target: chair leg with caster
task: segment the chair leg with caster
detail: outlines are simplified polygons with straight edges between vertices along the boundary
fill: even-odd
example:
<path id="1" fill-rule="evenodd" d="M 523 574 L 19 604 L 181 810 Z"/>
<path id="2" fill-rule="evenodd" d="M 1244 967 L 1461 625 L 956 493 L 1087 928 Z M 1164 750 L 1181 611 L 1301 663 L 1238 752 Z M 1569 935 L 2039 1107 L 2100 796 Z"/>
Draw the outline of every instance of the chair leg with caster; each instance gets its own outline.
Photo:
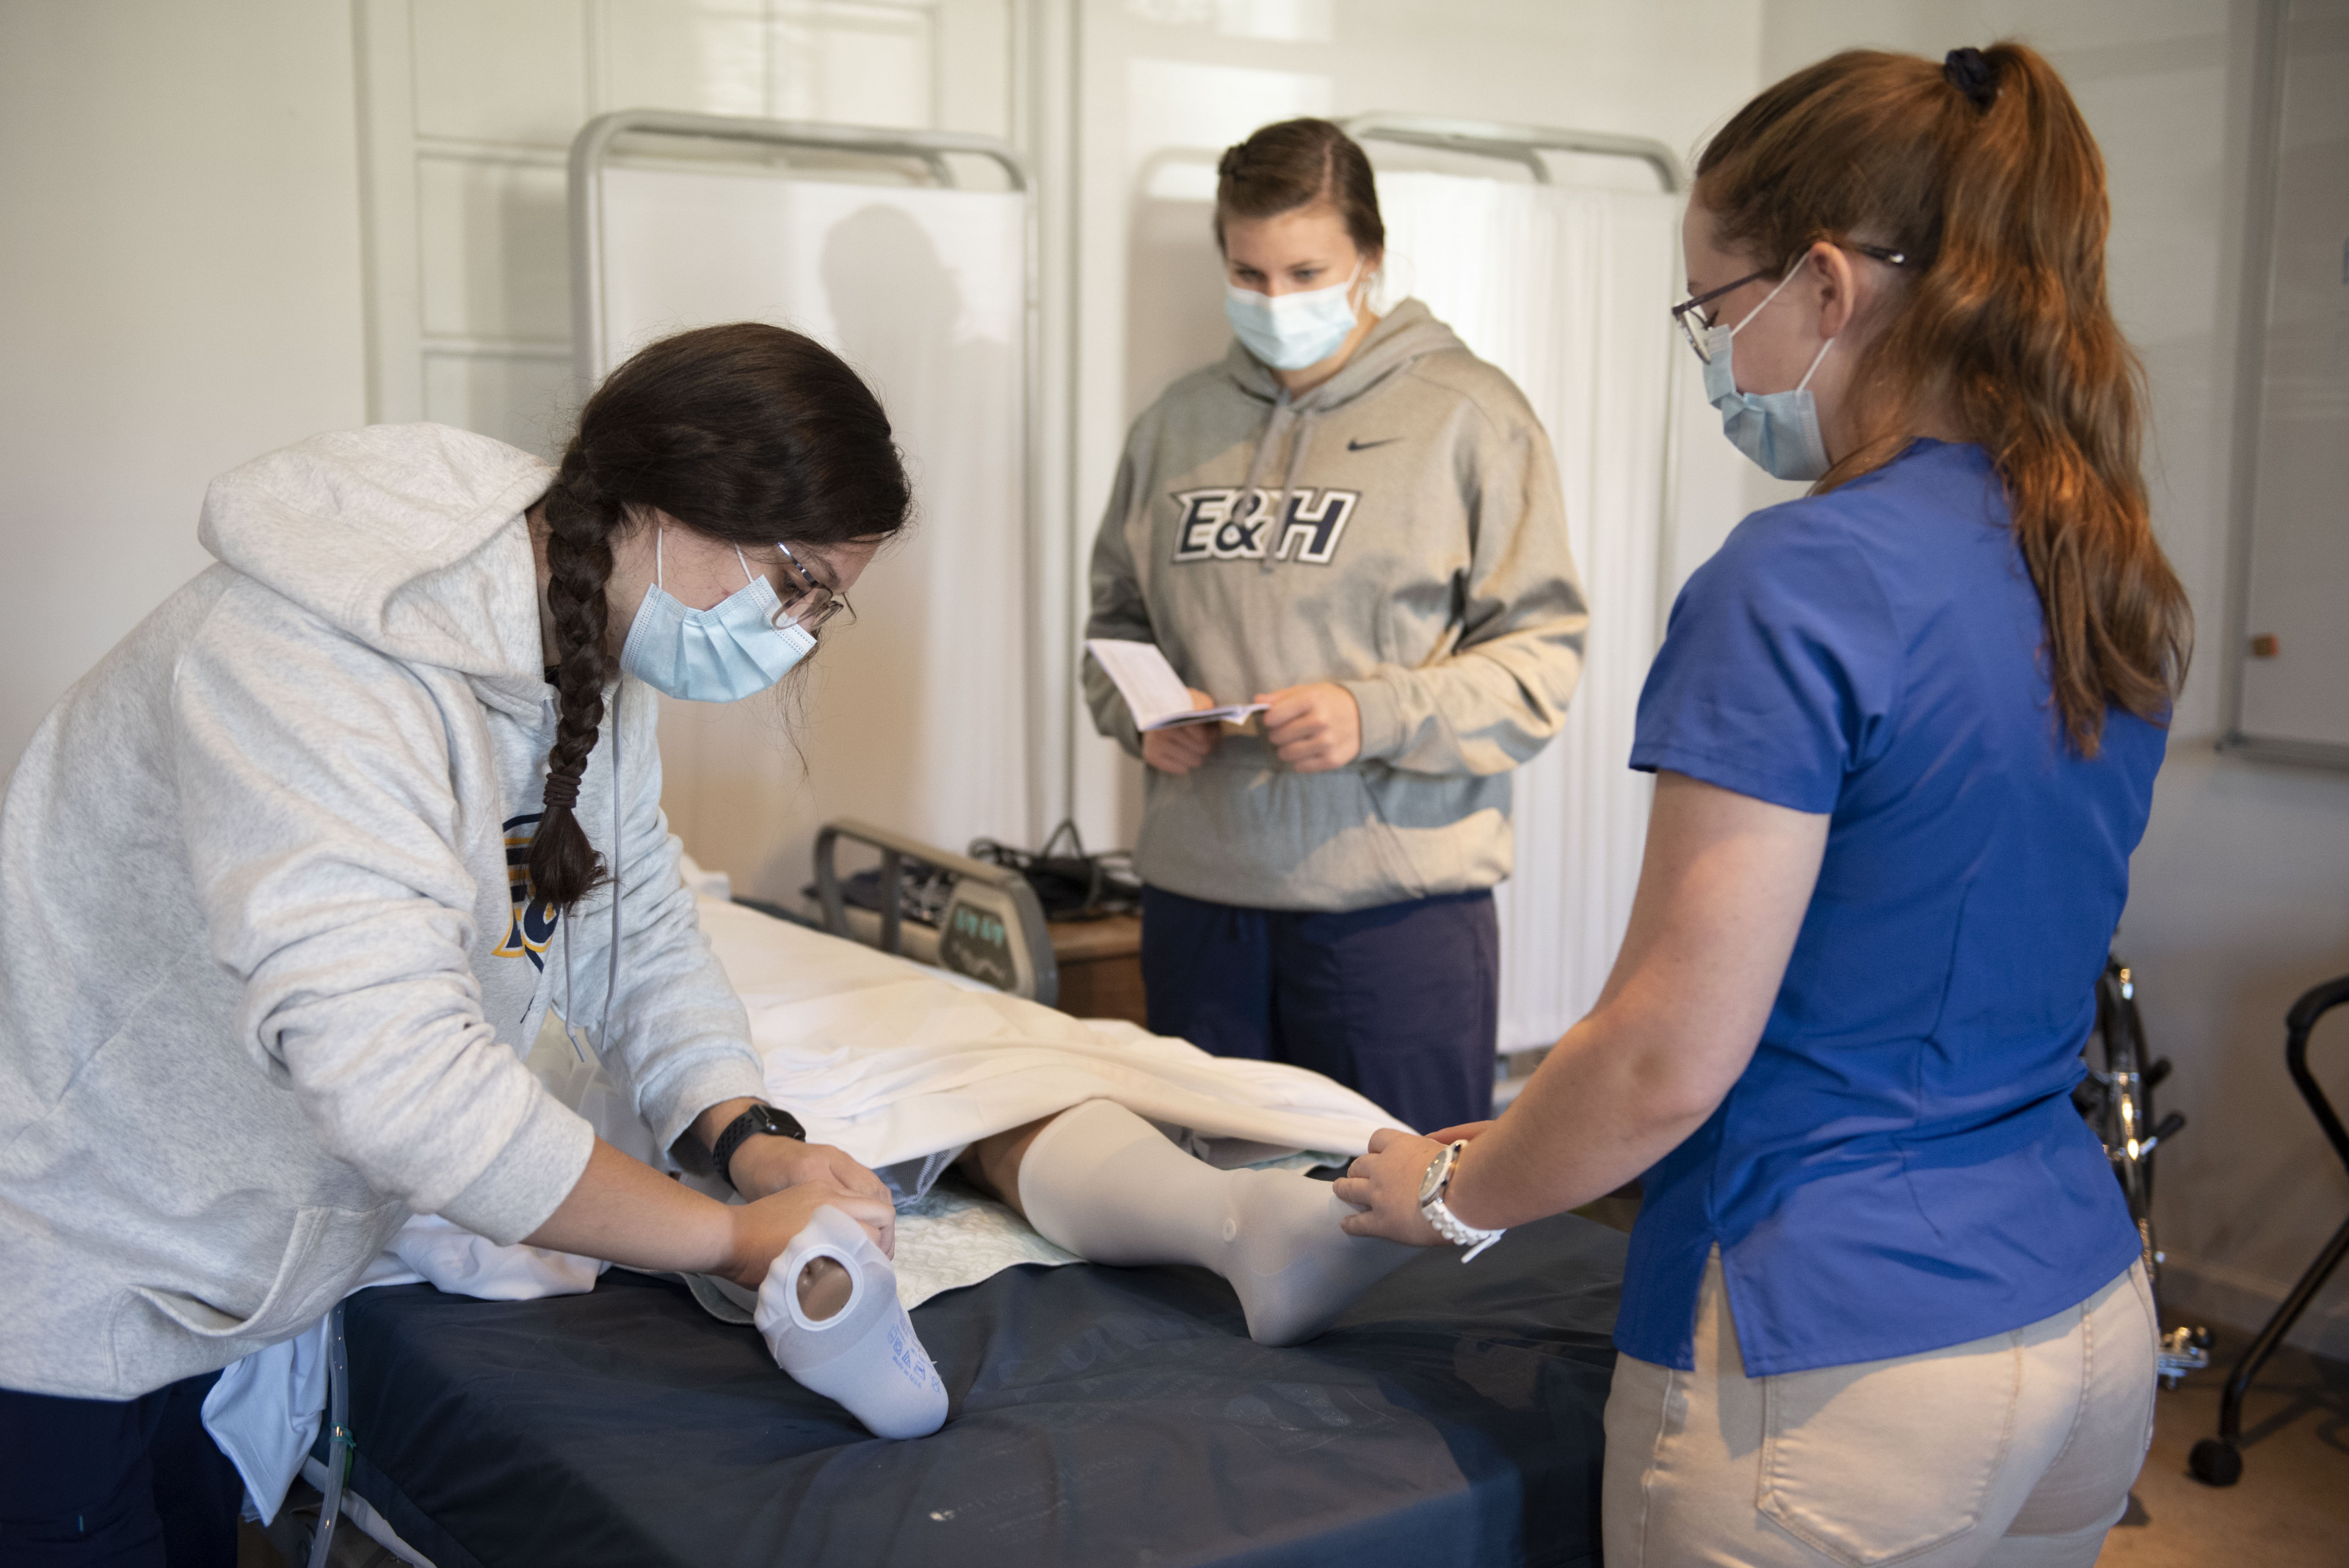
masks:
<path id="1" fill-rule="evenodd" d="M 2218 1437 L 2199 1441 L 2189 1454 L 2189 1468 L 2194 1477 L 2214 1487 L 2233 1486 L 2240 1478 L 2243 1467 L 2240 1441 L 2243 1400 L 2251 1383 L 2349 1251 L 2349 1222 L 2344 1223 L 2293 1287 L 2237 1366 L 2223 1391 Z M 2309 1070 L 2306 1059 L 2309 1034 L 2320 1015 L 2349 1000 L 2349 977 L 2342 977 L 2302 995 L 2287 1015 L 2287 1069 L 2344 1165 L 2349 1168 L 2349 1134 Z"/>
<path id="2" fill-rule="evenodd" d="M 2230 1442 L 2218 1438 L 2205 1438 L 2197 1442 L 2189 1455 L 2189 1469 L 2196 1479 L 2214 1487 L 2230 1487 L 2240 1480 L 2243 1466 L 2241 1454 Z"/>

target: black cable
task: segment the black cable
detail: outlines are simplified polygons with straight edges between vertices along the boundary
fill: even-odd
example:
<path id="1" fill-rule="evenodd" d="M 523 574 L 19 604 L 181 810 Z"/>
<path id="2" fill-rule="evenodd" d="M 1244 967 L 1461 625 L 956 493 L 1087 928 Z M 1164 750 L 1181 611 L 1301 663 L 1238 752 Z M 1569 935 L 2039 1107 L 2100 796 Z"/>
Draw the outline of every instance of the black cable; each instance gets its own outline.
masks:
<path id="1" fill-rule="evenodd" d="M 1072 817 L 1057 825 L 1040 850 L 1031 852 L 986 838 L 973 840 L 967 852 L 970 857 L 1021 873 L 1036 892 L 1049 920 L 1095 920 L 1116 915 L 1138 912 L 1142 888 L 1132 869 L 1130 850 L 1088 854 Z"/>

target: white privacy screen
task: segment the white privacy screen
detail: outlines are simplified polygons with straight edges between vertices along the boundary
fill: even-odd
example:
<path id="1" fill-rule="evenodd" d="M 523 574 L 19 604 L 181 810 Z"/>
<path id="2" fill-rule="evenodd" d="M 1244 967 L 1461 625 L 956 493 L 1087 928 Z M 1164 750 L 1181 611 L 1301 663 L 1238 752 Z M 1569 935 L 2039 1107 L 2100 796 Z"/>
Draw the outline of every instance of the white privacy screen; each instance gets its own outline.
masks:
<path id="1" fill-rule="evenodd" d="M 1502 929 L 1500 1045 L 1506 1051 L 1551 1044 L 1596 1001 L 1629 919 L 1643 845 L 1652 783 L 1627 769 L 1638 696 L 1655 649 L 1669 423 L 1679 200 L 1669 195 L 1560 188 L 1437 173 L 1381 172 L 1377 182 L 1388 234 L 1390 292 L 1413 294 L 1522 388 L 1550 436 L 1559 462 L 1571 544 L 1592 610 L 1585 670 L 1560 738 L 1515 776 L 1515 874 L 1496 890 Z"/>
<path id="2" fill-rule="evenodd" d="M 742 890 L 792 903 L 808 878 L 811 840 L 824 820 L 852 815 L 958 851 L 977 835 L 1021 841 L 1030 836 L 1024 466 L 1025 199 L 1021 194 L 840 182 L 692 167 L 617 166 L 601 171 L 602 337 L 616 361 L 652 338 L 690 327 L 750 318 L 794 327 L 841 353 L 882 399 L 915 486 L 916 526 L 877 558 L 851 594 L 858 624 L 826 629 L 804 672 L 776 696 L 712 706 L 663 700 L 664 802 L 673 826 L 705 863 L 729 870 Z"/>

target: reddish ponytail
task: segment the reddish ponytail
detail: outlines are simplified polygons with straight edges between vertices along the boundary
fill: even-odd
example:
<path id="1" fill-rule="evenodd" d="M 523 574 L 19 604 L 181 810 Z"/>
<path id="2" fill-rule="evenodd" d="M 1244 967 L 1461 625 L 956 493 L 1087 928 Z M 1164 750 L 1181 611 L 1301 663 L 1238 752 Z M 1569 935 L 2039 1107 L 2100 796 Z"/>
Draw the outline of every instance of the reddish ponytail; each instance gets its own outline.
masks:
<path id="1" fill-rule="evenodd" d="M 2152 535 L 2140 463 L 2144 372 L 2110 315 L 2104 265 L 2109 214 L 2102 155 L 2062 79 L 2037 52 L 2011 42 L 1954 52 L 1943 65 L 1905 55 L 1847 51 L 1794 74 L 1754 99 L 1712 140 L 1699 164 L 1694 200 L 1714 219 L 1716 244 L 1784 269 L 1818 239 L 1857 239 L 1905 250 L 1913 279 L 1854 371 L 1855 405 L 1867 410 L 1863 441 L 1820 482 L 1826 490 L 1883 464 L 1905 448 L 1927 398 L 1943 397 L 1962 428 L 1989 450 L 2005 485 L 2015 532 L 2045 615 L 2047 668 L 2064 734 L 2081 755 L 2095 756 L 2110 705 L 2165 724 L 2190 659 L 2193 623 L 2183 588 Z"/>

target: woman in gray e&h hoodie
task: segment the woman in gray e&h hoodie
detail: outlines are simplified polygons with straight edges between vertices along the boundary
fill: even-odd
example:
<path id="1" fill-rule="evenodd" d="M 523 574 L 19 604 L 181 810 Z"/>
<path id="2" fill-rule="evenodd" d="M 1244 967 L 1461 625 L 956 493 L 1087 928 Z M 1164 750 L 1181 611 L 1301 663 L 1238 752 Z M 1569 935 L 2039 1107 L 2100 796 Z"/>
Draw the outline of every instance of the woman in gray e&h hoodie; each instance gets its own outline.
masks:
<path id="1" fill-rule="evenodd" d="M 1134 423 L 1092 556 L 1090 638 L 1154 642 L 1194 692 L 1195 706 L 1268 700 L 1260 735 L 1195 726 L 1143 733 L 1106 672 L 1089 659 L 1085 683 L 1097 724 L 1149 767 L 1134 866 L 1145 886 L 1143 956 L 1151 1027 L 1221 1054 L 1288 1061 L 1335 1076 L 1418 1128 L 1443 1128 L 1490 1116 L 1497 1011 L 1497 936 L 1490 889 L 1511 870 L 1510 774 L 1556 735 L 1578 678 L 1587 607 L 1568 547 L 1556 462 L 1545 432 L 1519 390 L 1413 299 L 1375 318 L 1363 305 L 1385 239 L 1367 158 L 1334 124 L 1301 119 L 1262 129 L 1223 158 L 1216 222 L 1229 271 L 1228 310 L 1238 337 L 1222 361 L 1179 379 Z"/>

